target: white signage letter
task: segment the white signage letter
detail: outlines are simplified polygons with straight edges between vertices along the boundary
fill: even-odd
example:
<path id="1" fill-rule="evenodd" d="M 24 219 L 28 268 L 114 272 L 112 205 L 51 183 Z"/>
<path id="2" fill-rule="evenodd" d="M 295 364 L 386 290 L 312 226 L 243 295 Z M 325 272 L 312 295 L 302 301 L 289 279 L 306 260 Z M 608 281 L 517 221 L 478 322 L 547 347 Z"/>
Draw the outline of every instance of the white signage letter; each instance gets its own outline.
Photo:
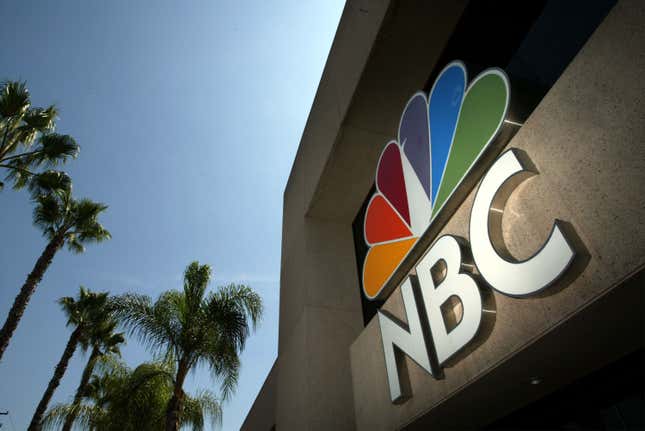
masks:
<path id="1" fill-rule="evenodd" d="M 491 226 L 490 220 L 492 210 L 501 215 L 506 199 L 514 187 L 531 174 L 520 161 L 514 150 L 510 150 L 500 156 L 484 177 L 475 196 L 470 221 L 470 240 L 474 261 L 483 278 L 497 291 L 510 296 L 526 296 L 542 290 L 554 282 L 571 264 L 575 254 L 573 247 L 568 242 L 556 221 L 548 240 L 536 254 L 524 261 L 513 259 L 507 252 L 505 257 L 500 256 L 498 250 L 505 250 L 501 233 L 501 216 L 496 217 L 495 223 L 500 226 Z M 492 229 L 497 229 L 497 235 L 491 235 Z"/>
<path id="2" fill-rule="evenodd" d="M 476 282 L 467 274 L 460 272 L 462 261 L 461 249 L 457 240 L 451 236 L 443 236 L 432 246 L 428 252 L 419 262 L 416 268 L 429 322 L 433 342 L 439 364 L 443 363 L 474 338 L 480 325 L 482 313 L 482 305 L 481 296 Z M 463 307 L 462 317 L 455 328 L 448 332 L 441 307 L 452 296 L 458 297 Z M 432 268 L 442 260 L 445 264 L 445 278 L 436 286 L 431 273 Z"/>
<path id="3" fill-rule="evenodd" d="M 386 368 L 392 403 L 401 403 L 411 395 L 401 386 L 400 377 L 407 378 L 407 376 L 399 376 L 400 367 L 404 358 L 395 350 L 395 346 L 403 353 L 407 355 L 428 372 L 432 374 L 432 370 L 426 342 L 424 336 L 420 318 L 419 308 L 415 299 L 410 278 L 407 278 L 401 287 L 401 293 L 408 325 L 409 331 L 396 322 L 385 315 L 382 311 L 378 310 L 378 318 L 385 357 Z"/>

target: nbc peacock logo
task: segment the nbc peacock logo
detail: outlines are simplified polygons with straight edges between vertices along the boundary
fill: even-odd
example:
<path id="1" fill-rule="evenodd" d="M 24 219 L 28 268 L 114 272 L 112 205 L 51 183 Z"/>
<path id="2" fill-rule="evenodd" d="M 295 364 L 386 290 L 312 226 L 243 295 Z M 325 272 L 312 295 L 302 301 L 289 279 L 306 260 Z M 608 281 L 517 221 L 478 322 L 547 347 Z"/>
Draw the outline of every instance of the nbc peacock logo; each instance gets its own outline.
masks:
<path id="1" fill-rule="evenodd" d="M 363 266 L 362 282 L 364 294 L 370 299 L 378 298 L 389 279 L 420 237 L 429 227 L 452 197 L 455 190 L 468 175 L 474 165 L 493 141 L 499 132 L 507 113 L 510 99 L 509 79 L 501 69 L 493 68 L 483 71 L 468 85 L 466 66 L 458 60 L 446 65 L 436 79 L 428 96 L 422 92 L 415 93 L 406 104 L 399 123 L 398 140 L 389 142 L 380 155 L 375 178 L 376 192 L 368 204 L 364 224 L 364 238 L 369 248 Z"/>

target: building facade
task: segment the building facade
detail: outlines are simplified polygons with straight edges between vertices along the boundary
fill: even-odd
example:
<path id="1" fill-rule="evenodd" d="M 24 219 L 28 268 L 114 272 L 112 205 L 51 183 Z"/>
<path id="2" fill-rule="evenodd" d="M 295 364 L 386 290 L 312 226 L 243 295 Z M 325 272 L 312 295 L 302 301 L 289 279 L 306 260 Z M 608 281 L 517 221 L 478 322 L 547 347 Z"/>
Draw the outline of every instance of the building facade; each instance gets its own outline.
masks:
<path id="1" fill-rule="evenodd" d="M 645 3 L 638 0 L 500 2 L 441 0 L 349 0 L 345 7 L 294 162 L 284 196 L 278 357 L 243 425 L 242 430 L 554 429 L 628 429 L 642 425 L 643 389 L 645 221 L 645 81 Z M 462 84 L 451 86 L 441 109 L 432 107 L 452 65 L 464 75 Z M 469 145 L 479 138 L 482 143 L 461 169 L 456 160 L 460 138 Z M 440 176 L 435 166 L 442 127 L 450 132 Z M 406 131 L 414 116 L 415 94 L 427 121 Z M 412 155 L 413 140 L 426 143 L 427 156 Z M 489 91 L 481 84 L 487 75 L 504 84 Z M 400 175 L 405 204 L 397 203 L 396 174 Z M 503 162 L 518 166 L 503 176 Z M 414 189 L 409 172 L 414 172 L 421 186 Z M 450 250 L 461 250 L 456 265 Z M 376 209 L 375 195 L 385 203 Z M 389 149 L 398 155 L 390 162 Z"/>

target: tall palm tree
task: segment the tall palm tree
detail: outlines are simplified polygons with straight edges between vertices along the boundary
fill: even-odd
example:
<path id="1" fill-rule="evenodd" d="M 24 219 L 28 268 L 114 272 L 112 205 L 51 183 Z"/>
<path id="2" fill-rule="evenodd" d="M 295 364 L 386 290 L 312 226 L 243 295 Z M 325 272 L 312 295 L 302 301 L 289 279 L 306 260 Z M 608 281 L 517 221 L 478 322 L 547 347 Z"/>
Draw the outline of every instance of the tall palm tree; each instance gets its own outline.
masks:
<path id="1" fill-rule="evenodd" d="M 86 351 L 90 339 L 91 329 L 95 323 L 98 315 L 107 306 L 108 294 L 91 292 L 81 285 L 77 299 L 70 297 L 63 297 L 58 301 L 67 316 L 67 325 L 74 327 L 63 353 L 55 369 L 52 377 L 35 411 L 28 429 L 30 431 L 36 431 L 41 429 L 43 417 L 48 405 L 66 370 L 69 362 L 79 344 Z"/>
<path id="2" fill-rule="evenodd" d="M 52 166 L 71 158 L 77 157 L 80 148 L 71 136 L 53 133 L 57 111 L 55 107 L 41 108 L 31 107 L 30 96 L 25 83 L 9 81 L 2 84 L 0 91 L 0 167 L 7 170 L 7 179 L 13 180 L 15 188 L 23 187 L 35 174 L 32 169 L 43 164 Z M 33 142 L 37 142 L 37 146 L 33 148 Z M 4 184 L 0 182 L 0 190 Z"/>
<path id="3" fill-rule="evenodd" d="M 123 333 L 114 333 L 116 322 L 110 318 L 109 311 L 105 309 L 97 315 L 90 329 L 90 344 L 93 348 L 83 371 L 80 382 L 75 394 L 72 404 L 72 408 L 66 419 L 62 429 L 64 431 L 70 431 L 76 416 L 76 411 L 80 406 L 82 398 L 87 391 L 91 375 L 98 360 L 107 355 L 113 355 L 120 356 L 120 345 L 124 343 L 125 339 Z"/>
<path id="4" fill-rule="evenodd" d="M 157 431 L 165 426 L 165 415 L 166 407 L 173 393 L 173 377 L 175 373 L 174 361 L 168 359 L 142 364 L 132 370 L 119 361 L 109 356 L 100 359 L 97 363 L 97 374 L 93 375 L 83 398 L 82 403 L 76 406 L 69 404 L 60 404 L 52 408 L 47 414 L 43 423 L 45 429 L 57 430 L 72 411 L 75 415 L 74 424 L 86 430 L 107 431 Z M 206 417 L 211 419 L 213 427 L 221 422 L 221 407 L 216 398 L 209 391 L 201 391 L 194 396 L 185 395 L 185 406 L 183 420 L 183 425 L 189 427 L 194 431 L 203 431 Z"/>
<path id="5" fill-rule="evenodd" d="M 172 396 L 167 404 L 165 426 L 166 431 L 177 431 L 181 426 L 186 406 L 183 385 L 186 376 L 193 367 L 200 364 L 208 365 L 214 377 L 220 379 L 223 399 L 229 397 L 236 385 L 240 366 L 239 356 L 250 333 L 249 321 L 255 327 L 262 314 L 262 304 L 260 296 L 247 286 L 230 284 L 207 294 L 206 289 L 211 277 L 211 267 L 193 261 L 184 272 L 183 291 L 173 290 L 162 293 L 154 304 L 148 296 L 136 294 L 126 294 L 115 299 L 115 314 L 129 331 L 137 336 L 156 353 L 170 354 L 175 359 L 176 369 Z"/>
<path id="6" fill-rule="evenodd" d="M 36 204 L 34 211 L 34 224 L 40 228 L 47 239 L 48 243 L 29 274 L 15 299 L 0 333 L 0 361 L 31 297 L 57 252 L 66 244 L 72 252 L 81 253 L 85 250 L 84 245 L 89 242 L 100 242 L 110 238 L 110 233 L 99 223 L 98 218 L 101 213 L 107 209 L 106 205 L 86 199 L 77 200 L 72 197 L 71 184 L 64 174 L 53 172 L 30 184 Z M 62 189 L 58 188 L 52 192 L 38 194 L 44 190 L 51 190 L 52 184 L 65 183 L 69 183 Z"/>

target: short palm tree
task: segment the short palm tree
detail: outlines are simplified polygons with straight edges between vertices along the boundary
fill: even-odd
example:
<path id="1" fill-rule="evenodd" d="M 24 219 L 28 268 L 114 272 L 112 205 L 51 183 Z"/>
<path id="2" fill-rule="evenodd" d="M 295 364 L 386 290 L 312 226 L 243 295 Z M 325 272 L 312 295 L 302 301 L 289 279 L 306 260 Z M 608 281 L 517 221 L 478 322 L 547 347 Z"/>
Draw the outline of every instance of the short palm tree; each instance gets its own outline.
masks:
<path id="1" fill-rule="evenodd" d="M 57 172 L 50 172 L 30 184 L 36 205 L 33 218 L 35 225 L 40 228 L 47 239 L 48 243 L 29 274 L 15 299 L 0 333 L 0 361 L 31 297 L 57 252 L 66 244 L 71 251 L 79 253 L 85 251 L 84 244 L 90 242 L 100 242 L 110 238 L 110 233 L 99 223 L 98 218 L 101 213 L 107 209 L 106 205 L 86 199 L 77 200 L 72 197 L 71 184 L 67 176 Z"/>
<path id="2" fill-rule="evenodd" d="M 88 346 L 93 326 L 96 322 L 98 315 L 105 309 L 108 299 L 108 293 L 95 293 L 81 286 L 77 298 L 69 297 L 60 298 L 59 303 L 67 317 L 67 325 L 74 327 L 63 353 L 56 367 L 53 375 L 35 411 L 28 429 L 30 431 L 40 430 L 42 421 L 48 405 L 66 370 L 69 362 L 79 344 L 85 350 Z"/>
<path id="3" fill-rule="evenodd" d="M 165 360 L 141 364 L 132 371 L 111 355 L 100 359 L 97 363 L 96 370 L 99 374 L 93 374 L 82 401 L 79 405 L 60 404 L 52 408 L 47 414 L 43 424 L 45 429 L 58 430 L 72 411 L 75 417 L 74 424 L 86 430 L 107 431 L 157 431 L 165 426 L 166 407 L 173 394 L 173 377 L 176 373 L 175 362 L 169 358 Z M 208 391 L 201 391 L 195 397 L 185 393 L 184 406 L 183 425 L 195 431 L 203 431 L 207 416 L 214 427 L 221 421 L 221 407 L 215 397 Z"/>
<path id="4" fill-rule="evenodd" d="M 129 331 L 137 336 L 156 353 L 163 353 L 175 358 L 176 368 L 173 391 L 166 408 L 165 429 L 169 431 L 177 431 L 181 426 L 186 406 L 183 385 L 186 376 L 193 367 L 202 364 L 207 365 L 216 379 L 220 379 L 223 399 L 227 398 L 236 386 L 240 365 L 239 356 L 250 333 L 250 323 L 254 328 L 262 315 L 262 304 L 260 296 L 247 286 L 230 284 L 207 294 L 206 290 L 211 277 L 210 266 L 192 262 L 184 272 L 183 291 L 173 290 L 165 292 L 153 303 L 147 295 L 128 294 L 115 298 L 115 314 Z"/>
<path id="5" fill-rule="evenodd" d="M 2 84 L 0 91 L 0 167 L 7 170 L 6 178 L 12 180 L 15 188 L 24 187 L 35 174 L 33 169 L 44 164 L 52 166 L 71 158 L 77 157 L 80 148 L 71 136 L 53 133 L 57 111 L 53 105 L 47 108 L 37 108 L 31 107 L 30 96 L 25 83 L 9 81 Z M 4 184 L 0 182 L 0 190 Z M 38 144 L 33 147 L 34 141 Z"/>
<path id="6" fill-rule="evenodd" d="M 63 431 L 70 431 L 76 416 L 75 412 L 81 404 L 82 397 L 86 394 L 91 376 L 97 362 L 103 357 L 110 355 L 120 356 L 120 345 L 125 342 L 124 333 L 115 333 L 116 323 L 111 318 L 107 307 L 97 313 L 91 328 L 89 336 L 92 350 L 82 374 L 80 382 L 75 394 L 72 404 L 72 409 L 66 418 L 62 428 Z"/>

